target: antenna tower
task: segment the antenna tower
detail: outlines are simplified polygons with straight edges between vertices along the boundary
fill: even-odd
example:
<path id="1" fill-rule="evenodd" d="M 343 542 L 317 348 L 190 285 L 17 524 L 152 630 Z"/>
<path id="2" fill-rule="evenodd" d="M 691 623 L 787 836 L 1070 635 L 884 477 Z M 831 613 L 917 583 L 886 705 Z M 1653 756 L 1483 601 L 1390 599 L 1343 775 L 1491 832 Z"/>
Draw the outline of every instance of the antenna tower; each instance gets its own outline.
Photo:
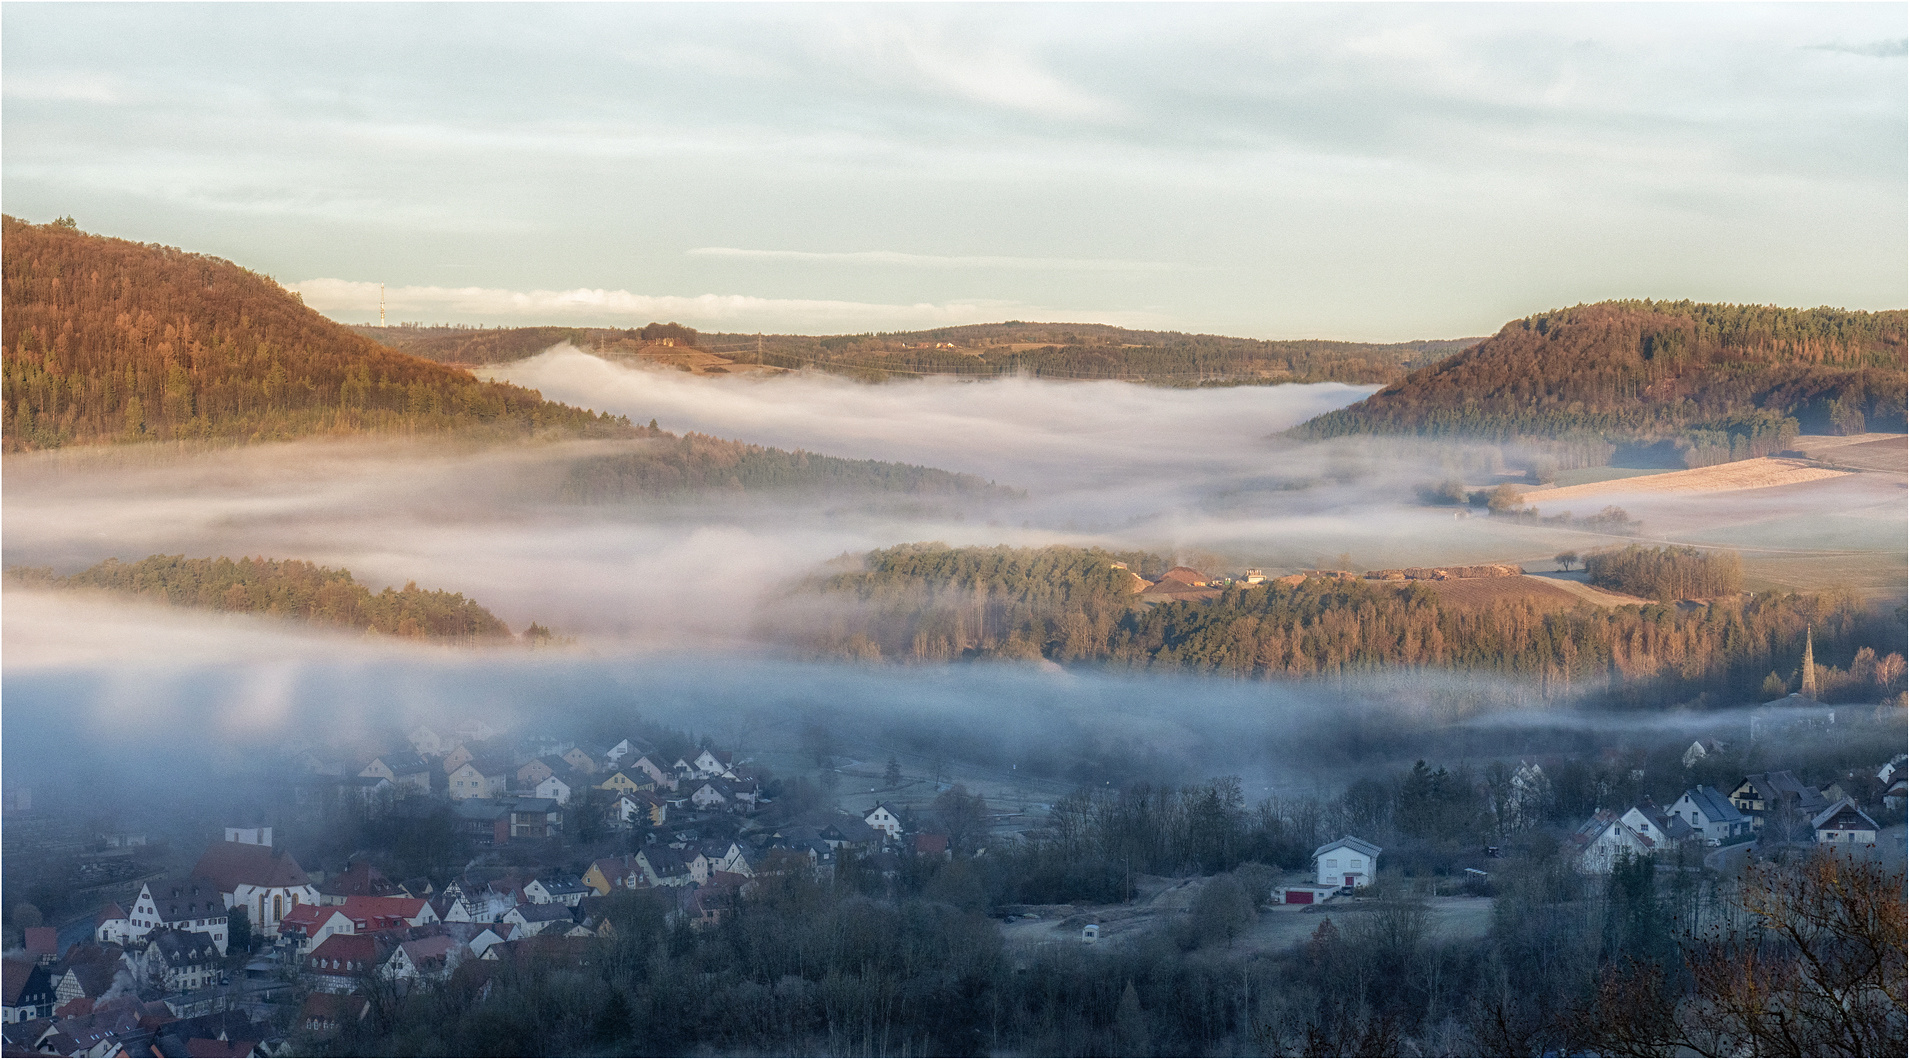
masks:
<path id="1" fill-rule="evenodd" d="M 386 326 L 385 305 L 385 285 L 381 283 L 380 288 L 379 319 L 379 325 L 382 329 Z"/>

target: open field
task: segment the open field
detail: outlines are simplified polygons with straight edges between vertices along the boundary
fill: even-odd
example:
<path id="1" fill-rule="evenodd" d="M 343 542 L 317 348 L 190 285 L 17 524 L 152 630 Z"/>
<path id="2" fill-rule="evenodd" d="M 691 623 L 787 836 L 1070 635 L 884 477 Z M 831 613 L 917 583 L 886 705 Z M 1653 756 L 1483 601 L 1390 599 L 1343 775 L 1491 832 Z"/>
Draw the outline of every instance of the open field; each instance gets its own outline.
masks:
<path id="1" fill-rule="evenodd" d="M 1904 435 L 1860 435 L 1830 440 L 1800 439 L 1797 448 L 1813 460 L 1837 467 L 1902 474 L 1910 469 L 1910 448 Z"/>
<path id="2" fill-rule="evenodd" d="M 1589 585 L 1584 571 L 1528 573 L 1526 579 L 1543 581 L 1548 587 L 1571 597 L 1575 603 L 1581 601 L 1604 607 L 1611 607 L 1652 603 L 1644 598 L 1609 591 Z"/>
<path id="3" fill-rule="evenodd" d="M 1843 476 L 1850 472 L 1816 466 L 1805 460 L 1768 457 L 1700 468 L 1528 492 L 1523 495 L 1524 503 L 1547 504 L 1566 500 L 1624 494 L 1737 491 L 1787 485 Z"/>
<path id="4" fill-rule="evenodd" d="M 1529 602 L 1548 610 L 1565 610 L 1587 601 L 1610 607 L 1614 603 L 1637 602 L 1626 598 L 1591 590 L 1598 597 L 1612 597 L 1606 600 L 1576 593 L 1564 583 L 1547 578 L 1527 575 L 1518 577 L 1457 579 L 1445 581 L 1424 581 L 1400 583 L 1406 585 L 1424 585 L 1436 593 L 1445 603 L 1468 608 L 1485 608 L 1499 602 Z"/>

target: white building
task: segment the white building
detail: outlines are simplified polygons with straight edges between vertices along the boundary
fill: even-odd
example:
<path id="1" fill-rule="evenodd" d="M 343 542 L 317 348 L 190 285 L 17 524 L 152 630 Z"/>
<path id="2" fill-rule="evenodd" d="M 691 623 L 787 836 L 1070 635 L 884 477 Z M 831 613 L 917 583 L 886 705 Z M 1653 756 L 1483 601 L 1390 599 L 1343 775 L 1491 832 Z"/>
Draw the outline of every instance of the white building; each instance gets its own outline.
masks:
<path id="1" fill-rule="evenodd" d="M 869 826 L 888 835 L 891 840 L 899 840 L 903 831 L 903 822 L 900 816 L 884 804 L 879 804 L 865 815 L 864 820 Z"/>
<path id="2" fill-rule="evenodd" d="M 1857 807 L 1853 800 L 1845 797 L 1812 819 L 1812 825 L 1816 841 L 1821 844 L 1855 846 L 1870 845 L 1876 843 L 1877 823 Z"/>
<path id="3" fill-rule="evenodd" d="M 1702 785 L 1687 791 L 1669 809 L 1669 813 L 1684 819 L 1709 845 L 1714 846 L 1750 834 L 1750 822 L 1729 799 L 1707 786 Z"/>
<path id="4" fill-rule="evenodd" d="M 319 905 L 318 891 L 290 853 L 270 846 L 271 829 L 257 829 L 227 829 L 228 836 L 238 835 L 240 839 L 211 844 L 191 873 L 192 877 L 210 880 L 217 887 L 227 908 L 245 907 L 254 934 L 270 937 L 277 934 L 282 917 L 296 905 Z"/>
<path id="5" fill-rule="evenodd" d="M 1377 860 L 1382 848 L 1355 837 L 1349 836 L 1317 848 L 1313 855 L 1316 867 L 1317 885 L 1358 887 L 1370 884 L 1377 869 Z"/>

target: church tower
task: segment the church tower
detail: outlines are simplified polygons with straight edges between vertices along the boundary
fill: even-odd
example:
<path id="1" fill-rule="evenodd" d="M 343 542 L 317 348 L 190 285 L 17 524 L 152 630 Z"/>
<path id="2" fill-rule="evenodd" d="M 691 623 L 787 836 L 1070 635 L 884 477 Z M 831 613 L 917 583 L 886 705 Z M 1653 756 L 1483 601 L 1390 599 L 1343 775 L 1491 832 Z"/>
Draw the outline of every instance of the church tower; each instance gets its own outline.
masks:
<path id="1" fill-rule="evenodd" d="M 1816 700 L 1817 696 L 1817 686 L 1814 668 L 1814 660 L 1810 630 L 1807 626 L 1806 644 L 1804 650 L 1802 662 L 1802 674 L 1800 694 L 1807 699 Z"/>

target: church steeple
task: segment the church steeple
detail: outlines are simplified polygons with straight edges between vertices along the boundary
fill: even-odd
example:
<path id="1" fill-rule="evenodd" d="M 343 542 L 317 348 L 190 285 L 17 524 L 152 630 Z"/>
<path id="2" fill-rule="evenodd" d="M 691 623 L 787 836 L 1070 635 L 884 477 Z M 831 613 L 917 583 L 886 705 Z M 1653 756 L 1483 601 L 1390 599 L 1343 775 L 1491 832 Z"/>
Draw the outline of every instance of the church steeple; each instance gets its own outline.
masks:
<path id="1" fill-rule="evenodd" d="M 1814 669 L 1814 659 L 1810 629 L 1807 625 L 1806 644 L 1804 650 L 1802 662 L 1802 676 L 1800 693 L 1803 697 L 1814 700 L 1817 698 L 1817 684 Z"/>

